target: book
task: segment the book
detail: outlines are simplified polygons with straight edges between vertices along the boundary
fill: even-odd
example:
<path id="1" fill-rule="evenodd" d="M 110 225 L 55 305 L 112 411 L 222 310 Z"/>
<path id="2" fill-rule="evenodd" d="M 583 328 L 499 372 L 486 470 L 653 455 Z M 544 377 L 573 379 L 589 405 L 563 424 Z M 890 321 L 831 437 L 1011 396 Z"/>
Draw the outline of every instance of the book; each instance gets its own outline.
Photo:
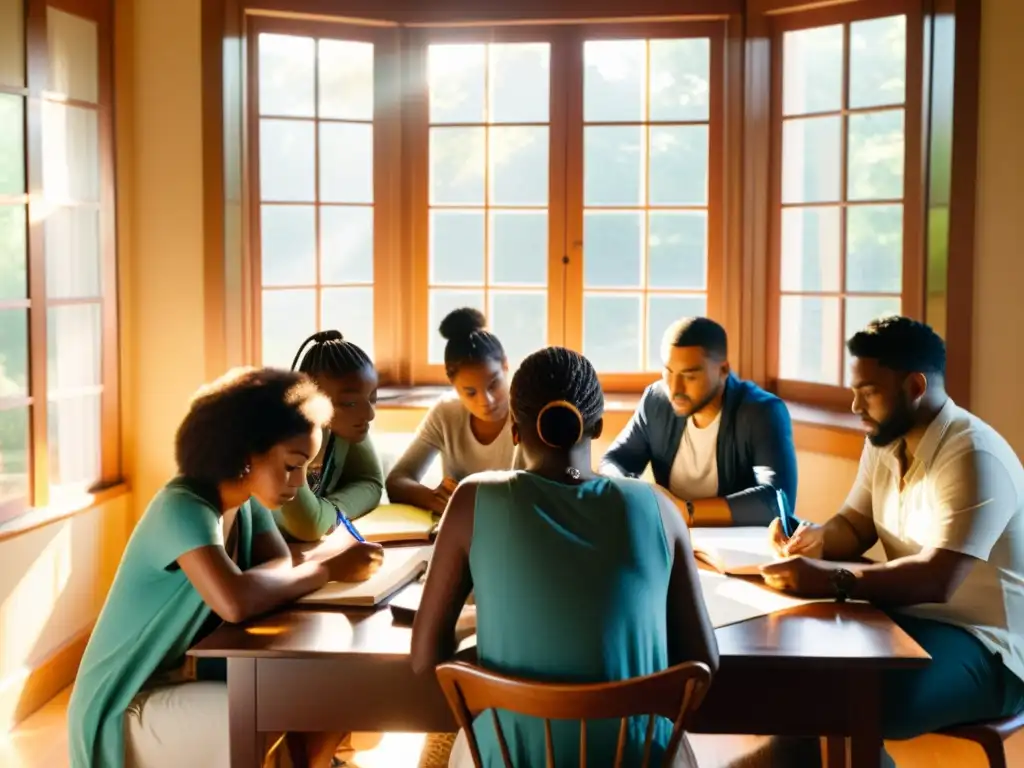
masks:
<path id="1" fill-rule="evenodd" d="M 711 571 L 700 569 L 699 574 L 700 584 L 704 600 L 712 625 L 716 629 L 814 602 L 823 602 L 823 600 L 798 598 L 772 590 L 760 583 L 745 579 L 731 577 Z"/>
<path id="2" fill-rule="evenodd" d="M 722 574 L 740 576 L 760 576 L 760 567 L 780 559 L 772 548 L 767 527 L 735 527 L 731 528 L 691 528 L 691 541 L 695 558 Z"/>
<path id="3" fill-rule="evenodd" d="M 426 572 L 432 552 L 432 545 L 423 547 L 398 547 L 385 550 L 383 563 L 378 571 L 367 581 L 355 583 L 345 582 L 330 582 L 320 589 L 298 600 L 302 604 L 337 606 L 356 606 L 371 607 L 379 604 Z"/>
<path id="4" fill-rule="evenodd" d="M 407 585 L 390 600 L 388 605 L 394 621 L 399 624 L 411 626 L 418 610 L 423 593 L 424 581 L 417 581 Z"/>
<path id="5" fill-rule="evenodd" d="M 379 543 L 423 541 L 431 541 L 436 533 L 438 518 L 430 511 L 404 504 L 385 504 L 352 522 L 354 526 L 366 541 Z"/>

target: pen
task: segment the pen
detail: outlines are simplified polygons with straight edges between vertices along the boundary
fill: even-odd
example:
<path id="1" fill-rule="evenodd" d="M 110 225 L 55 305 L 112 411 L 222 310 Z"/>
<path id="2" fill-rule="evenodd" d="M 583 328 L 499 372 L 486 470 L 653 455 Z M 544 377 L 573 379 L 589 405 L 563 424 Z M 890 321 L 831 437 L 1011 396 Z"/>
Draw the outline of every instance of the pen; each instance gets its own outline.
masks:
<path id="1" fill-rule="evenodd" d="M 342 512 L 338 510 L 337 515 L 338 523 L 344 526 L 357 542 L 365 543 L 365 540 L 355 527 L 351 520 Z"/>

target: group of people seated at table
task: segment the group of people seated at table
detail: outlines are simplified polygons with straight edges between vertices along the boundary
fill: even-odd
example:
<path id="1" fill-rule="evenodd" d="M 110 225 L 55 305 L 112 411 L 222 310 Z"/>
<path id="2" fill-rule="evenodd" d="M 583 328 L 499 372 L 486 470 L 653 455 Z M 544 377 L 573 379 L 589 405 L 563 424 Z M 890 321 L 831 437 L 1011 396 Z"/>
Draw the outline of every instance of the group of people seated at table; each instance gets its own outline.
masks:
<path id="1" fill-rule="evenodd" d="M 444 319 L 445 369 L 454 391 L 434 405 L 386 479 L 369 434 L 377 398 L 377 375 L 367 354 L 336 331 L 319 332 L 302 344 L 291 371 L 263 368 L 231 372 L 197 392 L 174 440 L 178 474 L 153 498 L 132 534 L 84 655 L 68 711 L 71 767 L 227 766 L 229 749 L 225 664 L 196 664 L 186 652 L 223 622 L 242 623 L 334 582 L 367 579 L 383 560 L 380 546 L 360 541 L 352 523 L 387 499 L 443 514 L 413 634 L 411 664 L 425 675 L 455 653 L 457 622 L 471 592 L 475 603 L 478 664 L 500 673 L 540 681 L 603 682 L 643 676 L 690 659 L 718 668 L 718 648 L 701 592 L 688 528 L 703 526 L 761 526 L 780 558 L 761 570 L 766 586 L 801 596 L 869 601 L 884 609 L 933 659 L 925 668 L 884 672 L 881 720 L 885 739 L 905 739 L 955 724 L 999 718 L 1024 710 L 1024 467 L 997 431 L 953 402 L 945 390 L 946 347 L 931 327 L 904 317 L 881 317 L 848 339 L 853 406 L 867 433 L 856 481 L 839 513 L 820 526 L 797 518 L 797 464 L 790 417 L 783 401 L 731 372 L 725 330 L 707 317 L 679 320 L 664 335 L 662 380 L 647 388 L 629 423 L 593 470 L 592 442 L 602 436 L 604 397 L 595 369 L 583 355 L 557 346 L 540 349 L 520 362 L 512 377 L 503 347 L 476 310 L 459 309 Z M 545 733 L 541 722 L 502 711 L 498 717 L 516 766 L 544 765 Z M 293 765 L 331 766 L 345 734 L 288 734 L 284 740 Z M 612 765 L 619 723 L 587 724 L 587 753 L 592 765 Z M 552 731 L 560 766 L 579 764 L 579 725 L 555 722 Z M 819 753 L 815 739 L 778 748 L 766 764 L 814 765 Z M 503 764 L 491 717 L 482 717 L 473 728 L 485 767 Z M 638 764 L 647 723 L 631 723 L 625 765 Z M 472 765 L 464 733 L 452 748 L 451 765 Z M 668 744 L 669 723 L 655 733 L 655 763 Z M 444 478 L 434 487 L 423 479 L 438 456 Z M 862 559 L 880 541 L 884 562 Z"/>

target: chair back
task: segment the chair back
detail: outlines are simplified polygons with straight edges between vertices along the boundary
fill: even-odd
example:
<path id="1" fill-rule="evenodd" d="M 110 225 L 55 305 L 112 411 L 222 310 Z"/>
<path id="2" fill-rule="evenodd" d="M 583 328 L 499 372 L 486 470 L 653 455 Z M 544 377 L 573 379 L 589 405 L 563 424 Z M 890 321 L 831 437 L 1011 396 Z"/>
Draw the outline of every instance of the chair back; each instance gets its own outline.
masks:
<path id="1" fill-rule="evenodd" d="M 613 682 L 593 684 L 564 684 L 540 683 L 499 675 L 463 662 L 448 662 L 436 667 L 438 680 L 459 725 L 465 733 L 476 768 L 483 767 L 472 725 L 475 718 L 482 712 L 490 709 L 505 768 L 514 768 L 496 710 L 500 709 L 544 720 L 547 768 L 556 768 L 550 720 L 580 720 L 580 767 L 587 766 L 587 720 L 620 718 L 614 768 L 622 768 L 630 718 L 645 715 L 649 717 L 643 752 L 643 768 L 650 768 L 656 715 L 673 722 L 672 735 L 661 766 L 670 766 L 681 746 L 687 751 L 691 765 L 697 764 L 683 735 L 691 717 L 699 706 L 712 679 L 708 666 L 699 662 L 687 662 L 648 676 Z"/>

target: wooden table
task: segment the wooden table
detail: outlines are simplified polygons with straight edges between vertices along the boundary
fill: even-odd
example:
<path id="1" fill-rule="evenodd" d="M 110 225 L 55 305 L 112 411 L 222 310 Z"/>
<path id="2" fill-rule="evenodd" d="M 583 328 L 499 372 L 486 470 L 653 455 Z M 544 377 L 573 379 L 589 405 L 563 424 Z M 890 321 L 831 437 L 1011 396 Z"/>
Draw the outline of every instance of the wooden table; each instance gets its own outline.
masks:
<path id="1" fill-rule="evenodd" d="M 374 611 L 286 610 L 241 626 L 224 625 L 192 649 L 196 657 L 227 657 L 232 768 L 256 768 L 260 763 L 263 733 L 291 731 L 451 732 L 457 728 L 434 676 L 414 676 L 409 663 L 411 628 L 394 625 L 388 608 Z M 882 612 L 863 604 L 813 603 L 717 630 L 722 665 L 695 722 L 692 732 L 776 735 L 829 736 L 828 765 L 878 768 L 882 741 L 880 733 L 880 679 L 882 670 L 925 665 L 930 657 Z"/>

